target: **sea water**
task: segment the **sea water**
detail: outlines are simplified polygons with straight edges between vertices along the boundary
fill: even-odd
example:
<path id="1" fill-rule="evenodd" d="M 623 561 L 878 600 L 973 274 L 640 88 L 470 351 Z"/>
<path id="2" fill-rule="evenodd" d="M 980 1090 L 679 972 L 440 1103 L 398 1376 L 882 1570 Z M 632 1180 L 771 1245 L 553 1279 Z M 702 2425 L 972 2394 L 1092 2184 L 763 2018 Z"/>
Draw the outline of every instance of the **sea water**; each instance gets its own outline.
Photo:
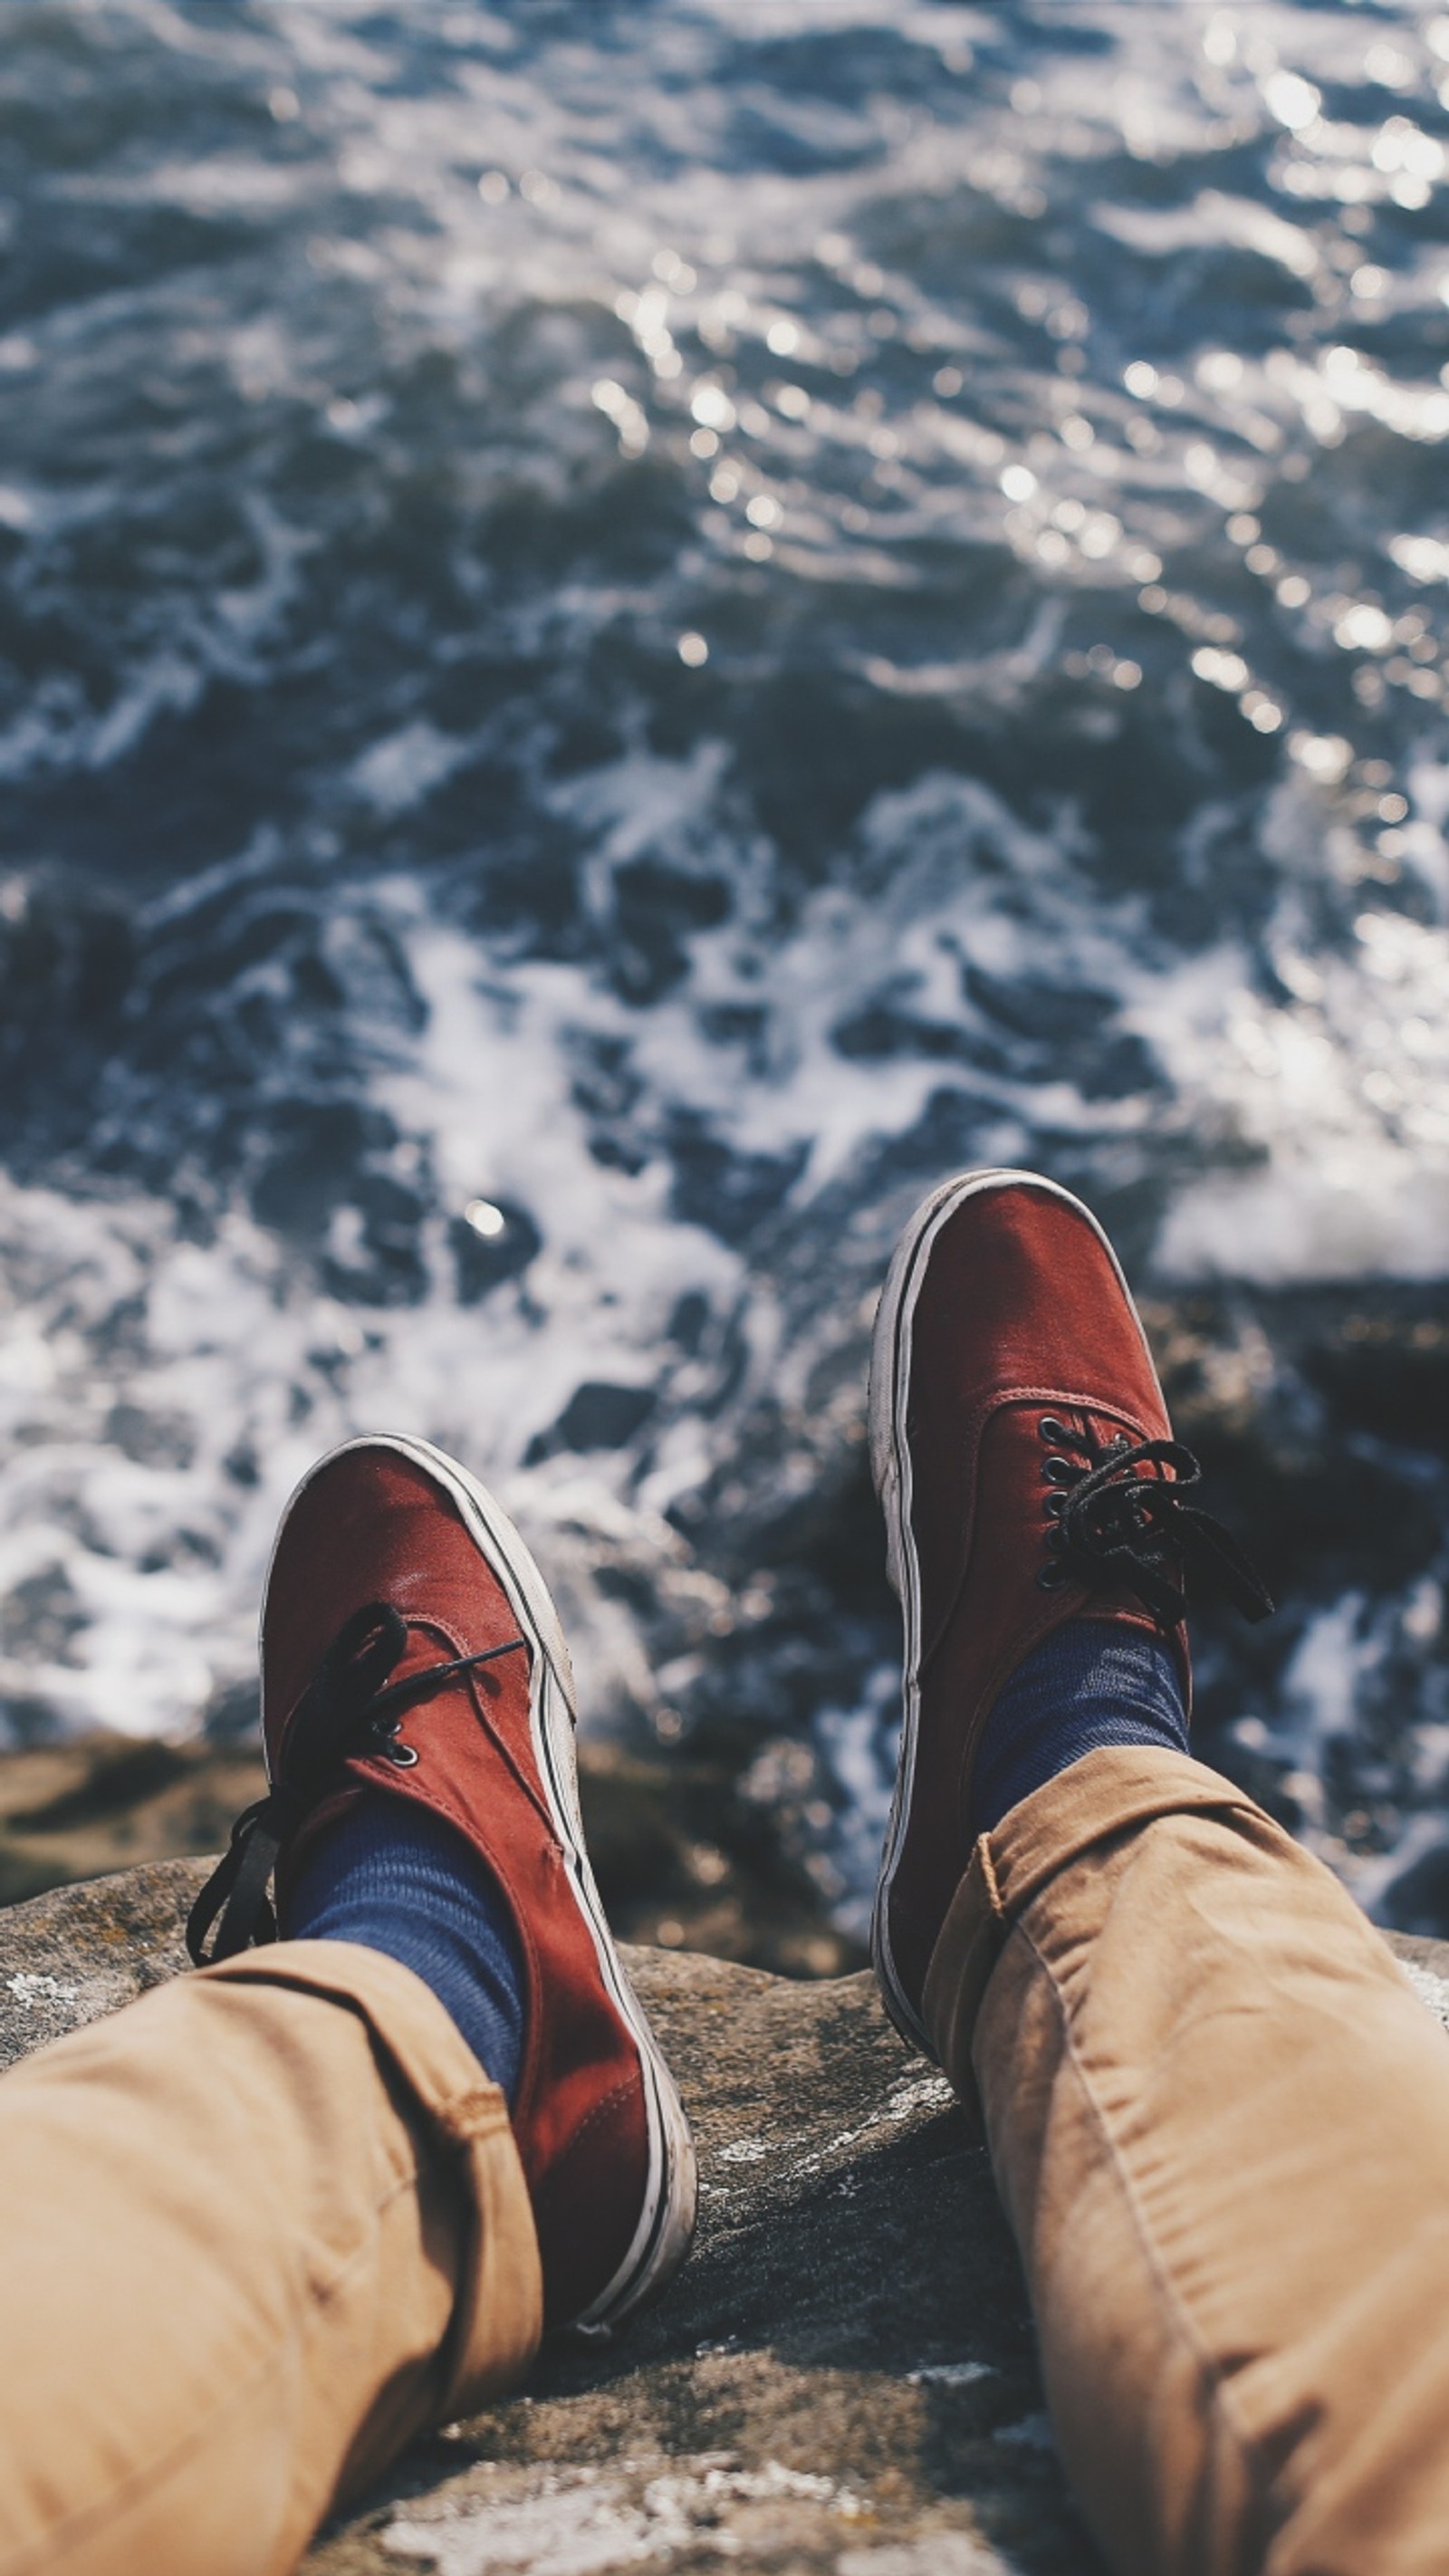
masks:
<path id="1" fill-rule="evenodd" d="M 1449 17 L 1426 5 L 940 0 L 5 0 L 0 27 L 0 1150 L 3 1702 L 12 1742 L 101 1725 L 144 1734 L 250 1722 L 256 1600 L 278 1509 L 319 1449 L 363 1427 L 415 1430 L 461 1453 L 519 1516 L 567 1608 L 588 1724 L 685 1743 L 732 1728 L 751 1797 L 795 1803 L 821 1889 L 858 1923 L 888 1783 L 898 1681 L 861 1454 L 869 1316 L 894 1232 L 927 1186 L 967 1163 L 1040 1164 L 1089 1196 L 1159 1300 L 1230 1282 L 1273 1373 L 1275 1298 L 1328 1282 L 1449 1276 L 1449 754 L 1443 650 L 1449 558 Z M 1367 1588 L 1337 1574 L 1218 1706 L 1222 1737 L 1299 1778 L 1302 1822 L 1371 1896 L 1441 1835 L 1448 1730 L 1435 1673 L 1443 1558 L 1437 1535 Z M 1370 1463 L 1442 1511 L 1441 1453 L 1413 1424 Z M 1357 1864 L 1321 1791 L 1353 1749 L 1347 1797 L 1381 1804 Z M 1398 1692 L 1389 1787 L 1375 1675 Z"/>

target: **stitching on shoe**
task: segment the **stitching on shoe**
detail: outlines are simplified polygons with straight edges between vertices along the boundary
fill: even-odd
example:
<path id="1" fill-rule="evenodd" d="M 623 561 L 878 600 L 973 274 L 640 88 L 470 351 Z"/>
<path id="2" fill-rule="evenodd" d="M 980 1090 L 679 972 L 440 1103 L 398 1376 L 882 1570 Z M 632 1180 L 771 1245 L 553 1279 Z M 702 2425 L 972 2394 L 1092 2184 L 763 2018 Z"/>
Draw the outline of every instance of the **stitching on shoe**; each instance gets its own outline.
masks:
<path id="1" fill-rule="evenodd" d="M 537 2187 L 536 2200 L 546 2201 L 577 2150 L 600 2124 L 606 2120 L 630 2093 L 643 2090 L 641 2073 L 636 2069 L 635 2073 L 623 2079 L 611 2089 L 576 2128 L 567 2144 L 554 2159 L 550 2170 Z"/>

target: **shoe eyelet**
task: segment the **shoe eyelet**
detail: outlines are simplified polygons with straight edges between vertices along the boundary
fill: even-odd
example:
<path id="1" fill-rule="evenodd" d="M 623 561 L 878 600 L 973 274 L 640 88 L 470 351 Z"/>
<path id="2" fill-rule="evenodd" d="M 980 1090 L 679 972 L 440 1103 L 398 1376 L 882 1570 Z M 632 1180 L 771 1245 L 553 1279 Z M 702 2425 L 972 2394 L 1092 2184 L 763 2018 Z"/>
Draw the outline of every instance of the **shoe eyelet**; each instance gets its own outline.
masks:
<path id="1" fill-rule="evenodd" d="M 387 1759 L 396 1767 L 413 1767 L 419 1762 L 419 1755 L 415 1747 L 402 1743 L 388 1743 L 384 1748 Z"/>
<path id="2" fill-rule="evenodd" d="M 1080 1472 L 1064 1457 L 1052 1455 L 1042 1461 L 1042 1478 L 1045 1483 L 1061 1486 L 1072 1485 L 1080 1481 Z"/>
<path id="3" fill-rule="evenodd" d="M 1044 1537 L 1044 1544 L 1049 1554 L 1054 1557 L 1061 1553 L 1065 1544 L 1064 1535 L 1059 1525 L 1052 1525 L 1047 1530 Z"/>
<path id="4" fill-rule="evenodd" d="M 1048 1415 L 1040 1418 L 1038 1426 L 1039 1436 L 1043 1442 L 1049 1446 L 1064 1446 L 1068 1444 L 1070 1436 L 1065 1426 L 1054 1416 Z"/>
<path id="5" fill-rule="evenodd" d="M 1043 1510 L 1049 1520 L 1054 1521 L 1060 1518 L 1067 1508 L 1067 1495 L 1059 1490 L 1053 1490 L 1043 1498 Z"/>
<path id="6" fill-rule="evenodd" d="M 1054 1590 L 1060 1588 L 1068 1580 L 1068 1569 L 1058 1560 L 1050 1560 L 1038 1569 L 1036 1580 L 1038 1587 L 1044 1590 Z"/>
<path id="7" fill-rule="evenodd" d="M 400 1714 L 378 1716 L 372 1720 L 372 1733 L 381 1744 L 400 1735 L 402 1718 Z"/>

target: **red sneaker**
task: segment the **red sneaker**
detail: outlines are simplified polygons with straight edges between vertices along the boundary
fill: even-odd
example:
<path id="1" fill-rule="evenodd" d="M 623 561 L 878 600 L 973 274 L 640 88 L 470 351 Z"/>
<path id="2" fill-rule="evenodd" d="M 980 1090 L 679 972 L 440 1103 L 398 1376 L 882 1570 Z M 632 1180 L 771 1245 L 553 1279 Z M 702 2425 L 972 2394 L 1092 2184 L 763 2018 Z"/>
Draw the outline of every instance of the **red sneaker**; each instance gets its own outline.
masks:
<path id="1" fill-rule="evenodd" d="M 1148 1631 L 1171 1646 L 1187 1706 L 1191 1690 L 1182 1583 L 1184 1558 L 1209 1559 L 1244 1614 L 1261 1618 L 1273 1605 L 1227 1531 L 1185 1498 L 1200 1469 L 1173 1433 L 1144 1332 L 1112 1247 L 1090 1211 L 1056 1183 L 1024 1172 L 986 1170 L 949 1180 L 918 1210 L 897 1246 L 874 1329 L 869 1408 L 873 1476 L 887 1522 L 887 1563 L 904 1617 L 904 1718 L 896 1786 L 875 1903 L 872 1950 L 884 2001 L 903 2037 L 931 2055 L 919 2004 L 932 1950 L 970 1855 L 969 1796 L 975 1757 L 990 1710 L 1010 1674 L 1053 1629 L 1082 1616 Z"/>
<path id="2" fill-rule="evenodd" d="M 527 2041 L 513 2121 L 540 2238 L 547 2326 L 612 2327 L 659 2292 L 685 2257 L 693 2231 L 696 2187 L 692 2141 L 677 2091 L 613 1944 L 585 1849 L 576 1788 L 573 1673 L 556 1613 L 531 1554 L 499 1506 L 465 1469 L 420 1439 L 378 1436 L 351 1441 L 322 1459 L 293 1494 L 277 1534 L 262 1611 L 263 1734 L 272 1794 L 243 1817 L 187 1928 L 194 1958 L 219 1914 L 215 1956 L 276 1936 L 266 1880 L 278 1863 L 280 1911 L 300 1855 L 318 1830 L 367 1791 L 416 1801 L 447 1820 L 483 1855 L 513 1914 L 527 1978 Z"/>

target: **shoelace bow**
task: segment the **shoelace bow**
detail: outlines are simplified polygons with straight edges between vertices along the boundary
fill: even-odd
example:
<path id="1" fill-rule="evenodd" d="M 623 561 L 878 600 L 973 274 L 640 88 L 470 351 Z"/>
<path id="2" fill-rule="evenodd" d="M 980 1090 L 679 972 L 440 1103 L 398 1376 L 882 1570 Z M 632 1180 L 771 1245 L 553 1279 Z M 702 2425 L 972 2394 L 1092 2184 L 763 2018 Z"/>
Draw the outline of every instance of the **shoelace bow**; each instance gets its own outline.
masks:
<path id="1" fill-rule="evenodd" d="M 1186 1445 L 1174 1439 L 1146 1440 L 1103 1450 L 1090 1434 L 1063 1429 L 1064 1441 L 1091 1461 L 1075 1474 L 1055 1525 L 1055 1556 L 1081 1579 L 1096 1585 L 1115 1580 L 1124 1584 L 1163 1625 L 1175 1625 L 1186 1613 L 1185 1593 L 1171 1571 L 1174 1560 L 1215 1576 L 1235 1608 L 1252 1623 L 1271 1615 L 1275 1602 L 1242 1547 L 1219 1519 L 1185 1498 L 1202 1479 L 1201 1465 Z"/>
<path id="2" fill-rule="evenodd" d="M 352 1613 L 324 1654 L 288 1725 L 271 1790 L 236 1819 L 226 1853 L 194 1902 L 186 1927 L 187 1948 L 195 1965 L 207 1964 L 206 1938 L 221 1916 L 209 1958 L 215 1962 L 277 1937 L 276 1915 L 266 1889 L 282 1850 L 337 1778 L 349 1757 L 390 1751 L 404 1711 L 429 1699 L 460 1676 L 526 1645 L 521 1635 L 490 1649 L 428 1666 L 389 1686 L 388 1679 L 406 1649 L 408 1625 L 392 1605 L 375 1601 Z M 417 1758 L 410 1748 L 396 1748 L 391 1758 Z"/>

